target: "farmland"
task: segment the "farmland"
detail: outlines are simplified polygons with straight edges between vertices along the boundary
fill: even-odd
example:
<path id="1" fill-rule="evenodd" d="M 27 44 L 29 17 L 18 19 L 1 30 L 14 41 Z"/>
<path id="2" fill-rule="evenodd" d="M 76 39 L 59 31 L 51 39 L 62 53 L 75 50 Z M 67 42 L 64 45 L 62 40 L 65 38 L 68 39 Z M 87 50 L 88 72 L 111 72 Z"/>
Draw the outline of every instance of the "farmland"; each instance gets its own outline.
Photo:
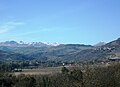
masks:
<path id="1" fill-rule="evenodd" d="M 44 67 L 46 68 L 42 68 L 30 69 L 23 69 L 22 72 L 14 72 L 13 74 L 17 76 L 18 75 L 22 74 L 27 75 L 46 75 L 51 74 L 60 73 L 61 72 L 61 68 L 63 67 Z"/>

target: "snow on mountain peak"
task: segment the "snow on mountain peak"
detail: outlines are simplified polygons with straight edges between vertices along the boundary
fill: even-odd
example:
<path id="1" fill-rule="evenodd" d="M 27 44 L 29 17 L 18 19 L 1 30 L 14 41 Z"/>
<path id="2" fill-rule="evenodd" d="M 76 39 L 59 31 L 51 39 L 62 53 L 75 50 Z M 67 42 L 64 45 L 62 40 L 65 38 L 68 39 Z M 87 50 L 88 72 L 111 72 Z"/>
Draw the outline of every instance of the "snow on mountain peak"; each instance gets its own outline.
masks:
<path id="1" fill-rule="evenodd" d="M 38 47 L 51 46 L 59 46 L 60 44 L 56 42 L 55 43 L 41 42 L 28 42 L 18 41 L 20 42 L 12 41 L 7 41 L 5 42 L 0 42 L 0 46 L 12 46 L 23 47 L 27 46 L 25 47 L 30 46 Z"/>

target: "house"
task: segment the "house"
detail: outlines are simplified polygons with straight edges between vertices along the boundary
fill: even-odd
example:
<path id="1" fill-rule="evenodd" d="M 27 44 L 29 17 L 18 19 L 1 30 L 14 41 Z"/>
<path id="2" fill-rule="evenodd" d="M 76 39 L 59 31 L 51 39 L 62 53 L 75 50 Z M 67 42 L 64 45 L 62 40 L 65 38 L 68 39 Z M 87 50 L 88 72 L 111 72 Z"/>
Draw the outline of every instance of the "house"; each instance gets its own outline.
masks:
<path id="1" fill-rule="evenodd" d="M 120 57 L 113 57 L 108 59 L 111 61 L 120 61 Z"/>

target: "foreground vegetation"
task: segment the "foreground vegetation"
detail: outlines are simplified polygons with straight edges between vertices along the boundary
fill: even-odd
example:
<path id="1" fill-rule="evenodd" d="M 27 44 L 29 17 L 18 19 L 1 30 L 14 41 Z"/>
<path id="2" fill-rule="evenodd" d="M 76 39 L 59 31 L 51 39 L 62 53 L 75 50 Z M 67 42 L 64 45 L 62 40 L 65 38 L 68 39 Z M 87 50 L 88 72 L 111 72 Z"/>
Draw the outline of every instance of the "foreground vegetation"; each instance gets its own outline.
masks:
<path id="1" fill-rule="evenodd" d="M 0 77 L 0 87 L 120 87 L 120 65 L 119 63 L 115 63 L 109 66 L 101 67 L 91 67 L 87 66 L 84 70 L 76 69 L 70 70 L 65 67 L 62 67 L 61 70 L 62 73 L 53 74 L 47 75 L 24 75 L 22 74 L 18 76 L 15 76 L 6 72 L 2 71 L 1 70 Z"/>

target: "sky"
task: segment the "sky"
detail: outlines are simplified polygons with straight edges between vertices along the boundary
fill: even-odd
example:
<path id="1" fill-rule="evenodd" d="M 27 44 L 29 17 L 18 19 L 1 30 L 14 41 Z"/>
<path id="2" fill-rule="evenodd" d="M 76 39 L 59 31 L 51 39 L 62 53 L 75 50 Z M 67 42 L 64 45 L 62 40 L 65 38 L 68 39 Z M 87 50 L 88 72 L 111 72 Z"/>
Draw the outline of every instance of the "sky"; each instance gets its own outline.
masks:
<path id="1" fill-rule="evenodd" d="M 95 44 L 99 42 L 109 42 L 116 39 L 120 37 L 120 0 L 0 0 L 0 42 L 5 41 L 10 41 L 12 40 L 17 41 L 34 42 L 32 41 L 39 42 L 52 42 L 78 44 Z"/>

